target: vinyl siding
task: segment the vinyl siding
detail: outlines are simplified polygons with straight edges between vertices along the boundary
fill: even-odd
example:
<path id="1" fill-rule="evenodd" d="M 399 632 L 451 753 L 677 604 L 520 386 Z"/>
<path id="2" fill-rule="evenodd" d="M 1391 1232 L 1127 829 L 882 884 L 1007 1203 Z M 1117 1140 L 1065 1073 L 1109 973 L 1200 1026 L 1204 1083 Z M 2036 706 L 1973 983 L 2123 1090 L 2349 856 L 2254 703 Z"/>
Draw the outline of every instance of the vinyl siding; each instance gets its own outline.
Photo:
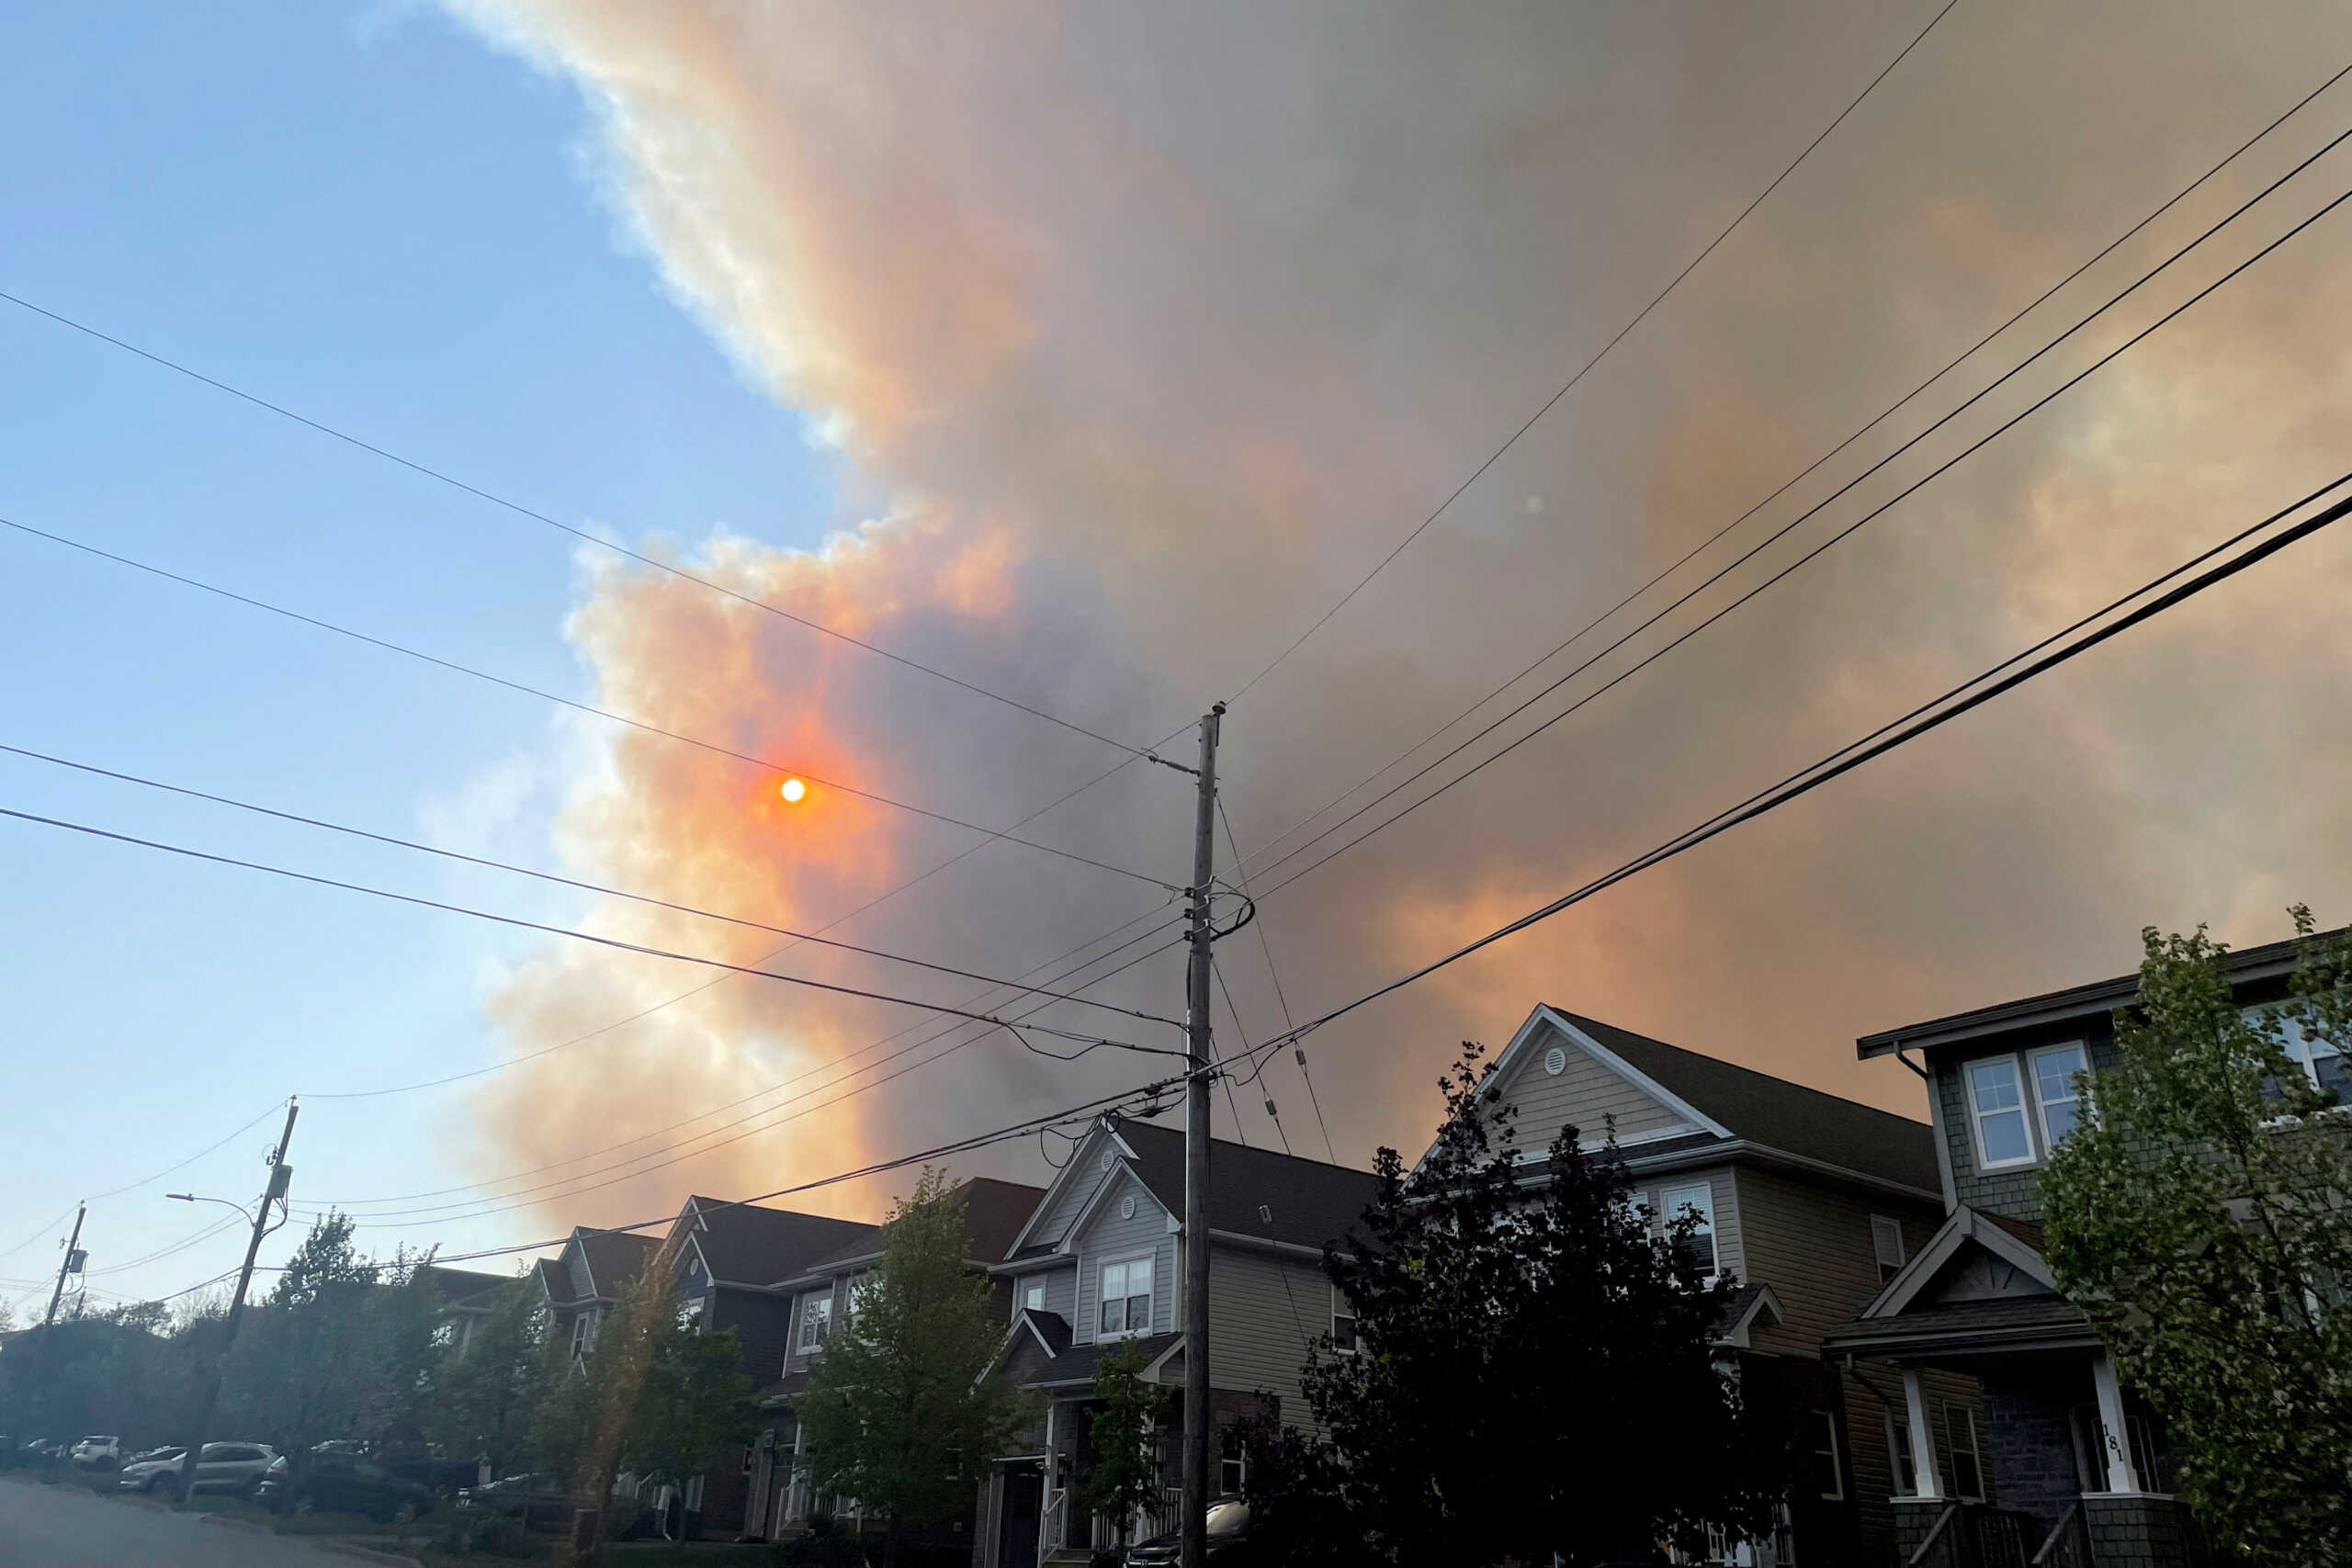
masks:
<path id="1" fill-rule="evenodd" d="M 1751 1277 L 1744 1244 L 1744 1228 L 1733 1171 L 1728 1166 L 1713 1168 L 1640 1177 L 1632 1191 L 1635 1201 L 1647 1205 L 1662 1224 L 1668 1217 L 1663 1210 L 1663 1192 L 1707 1183 L 1712 1196 L 1718 1269 L 1736 1275 L 1744 1282 Z"/>
<path id="2" fill-rule="evenodd" d="M 569 1249 L 566 1258 L 566 1269 L 571 1284 L 571 1299 L 576 1302 L 585 1299 L 593 1293 L 594 1289 L 583 1249 L 575 1245 Z"/>
<path id="3" fill-rule="evenodd" d="M 1278 1398 L 1283 1419 L 1307 1430 L 1313 1424 L 1298 1389 L 1308 1342 L 1330 1327 L 1331 1286 L 1316 1262 L 1222 1246 L 1213 1250 L 1209 1291 L 1212 1387 L 1242 1393 L 1267 1393 Z"/>
<path id="4" fill-rule="evenodd" d="M 1786 1317 L 1782 1326 L 1757 1331 L 1757 1347 L 1817 1356 L 1821 1339 L 1829 1329 L 1855 1319 L 1881 1290 L 1871 1216 L 1883 1213 L 1901 1223 L 1906 1257 L 1915 1256 L 1941 1222 L 1942 1214 L 1928 1203 L 1874 1196 L 1752 1167 L 1742 1167 L 1735 1174 L 1743 1229 L 1744 1280 L 1770 1287 Z"/>
<path id="5" fill-rule="evenodd" d="M 1547 1147 L 1564 1124 L 1574 1124 L 1587 1147 L 1597 1146 L 1606 1139 L 1612 1116 L 1615 1134 L 1621 1143 L 1676 1131 L 1695 1131 L 1682 1117 L 1626 1078 L 1592 1057 L 1579 1043 L 1550 1028 L 1527 1042 L 1529 1048 L 1499 1089 L 1502 1100 L 1517 1108 L 1515 1138 L 1522 1150 L 1538 1151 Z M 1544 1057 L 1555 1043 L 1566 1052 L 1566 1067 L 1557 1077 L 1545 1072 Z"/>
<path id="6" fill-rule="evenodd" d="M 1102 1151 L 1111 1147 L 1107 1139 L 1098 1134 L 1094 1142 L 1080 1153 L 1083 1163 L 1068 1186 L 1050 1200 L 1050 1205 L 1029 1234 L 1030 1244 L 1058 1244 L 1076 1217 L 1086 1208 L 1106 1176 L 1099 1168 Z M 1124 1175 L 1124 1165 L 1114 1165 L 1112 1176 Z"/>
<path id="7" fill-rule="evenodd" d="M 1142 1184 L 1122 1168 L 1117 1173 L 1119 1182 L 1082 1231 L 1073 1249 L 1078 1255 L 1074 1328 L 1079 1341 L 1093 1340 L 1099 1318 L 1097 1304 L 1101 1266 L 1147 1255 L 1153 1259 L 1153 1320 L 1150 1332 L 1168 1332 L 1174 1328 L 1174 1290 L 1177 1269 L 1177 1251 L 1166 1212 Z M 1132 1219 L 1122 1218 L 1119 1208 L 1129 1195 L 1136 1200 Z"/>
<path id="8" fill-rule="evenodd" d="M 742 1348 L 742 1368 L 756 1384 L 763 1386 L 781 1378 L 794 1319 L 795 1297 L 719 1286 L 708 1321 L 713 1332 L 733 1328 Z"/>
<path id="9" fill-rule="evenodd" d="M 1045 1310 L 1057 1314 L 1074 1324 L 1078 1289 L 1078 1270 L 1066 1265 L 1060 1269 L 1019 1276 L 1015 1280 L 1007 1315 L 1018 1309 L 1023 1290 L 1030 1284 L 1042 1280 L 1046 1286 Z"/>

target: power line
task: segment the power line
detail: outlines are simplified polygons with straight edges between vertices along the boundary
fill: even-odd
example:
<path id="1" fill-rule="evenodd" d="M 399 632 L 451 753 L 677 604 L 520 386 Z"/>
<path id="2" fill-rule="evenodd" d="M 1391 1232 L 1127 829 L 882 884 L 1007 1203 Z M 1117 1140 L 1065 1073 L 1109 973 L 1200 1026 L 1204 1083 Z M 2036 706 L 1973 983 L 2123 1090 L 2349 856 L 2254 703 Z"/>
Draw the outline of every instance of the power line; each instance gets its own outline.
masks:
<path id="1" fill-rule="evenodd" d="M 1253 922 L 1285 1028 L 1295 1027 L 1262 918 Z M 1311 1077 L 1304 1047 L 1295 1044 L 1294 1055 L 1302 1081 L 1307 1090 L 1317 1123 L 1329 1159 L 1337 1164 L 1336 1154 Z M 1221 795 L 1216 806 L 1235 858 L 1235 880 L 1245 899 L 1250 896 L 1242 855 Z M 1235 1021 L 1238 1032 L 1242 1027 L 1236 1012 Z M 1232 1007 L 1228 993 L 1228 1010 Z"/>
<path id="2" fill-rule="evenodd" d="M 2210 567 L 2159 594 L 2156 590 L 2244 543 L 2305 507 L 2352 482 L 2349 471 L 2291 503 L 1871 732 L 1606 874 L 1439 958 L 1253 1048 L 1256 1054 L 1305 1035 L 1656 865 L 1796 798 L 1940 726 L 2251 567 L 2352 513 L 2352 499 L 2345 499 Z M 2115 613 L 2138 598 L 2147 601 L 2120 616 Z"/>
<path id="3" fill-rule="evenodd" d="M 217 1151 L 262 1122 L 277 1114 L 283 1105 L 283 1101 L 275 1103 L 215 1143 L 149 1176 L 130 1183 L 92 1195 L 88 1201 L 95 1203 L 152 1184 Z"/>
<path id="4" fill-rule="evenodd" d="M 1251 852 L 1246 859 L 1254 861 L 1329 811 L 1528 677 L 1709 549 L 1855 444 L 2190 196 L 2352 72 L 2347 63 L 2211 167 L 1912 389 L 1781 485 L 1512 676 L 1358 782 Z M 1889 457 L 1896 456 L 1936 427 L 1931 426 Z"/>
<path id="5" fill-rule="evenodd" d="M 1238 701 L 1314 636 L 1439 518 L 1558 403 L 1738 228 L 1886 78 L 1955 6 L 1959 0 L 1948 0 L 1925 27 L 1755 198 L 1614 335 L 1371 570 L 1281 652 L 1235 691 L 1232 701 Z"/>
<path id="6" fill-rule="evenodd" d="M 1163 879 L 984 826 L 628 716 L 345 626 L 10 518 L 0 517 L 1 526 L 327 632 L 567 708 L 767 771 L 794 775 L 813 785 L 1000 840 L 1170 891 L 1177 890 Z"/>
<path id="7" fill-rule="evenodd" d="M 520 875 L 560 886 L 784 936 L 805 942 L 1029 993 L 1118 1013 L 1144 1021 L 1182 1028 L 1182 1022 L 1129 1008 L 994 978 L 987 975 L 775 925 L 438 847 L 0 742 L 0 751 L 75 771 L 469 864 Z"/>
<path id="8" fill-rule="evenodd" d="M 20 297 L 0 290 L 3 300 L 354 447 L 603 549 L 930 676 L 953 686 L 1137 757 L 1157 761 L 1151 752 L 849 634 L 622 545 L 379 446 Z"/>
<path id="9" fill-rule="evenodd" d="M 1904 489 L 1565 708 L 1463 773 L 1268 890 L 1269 897 L 1482 771 L 1691 638 L 1851 536 L 2178 317 L 2352 197 L 2348 189 L 2147 326 Z M 1269 864 L 1265 871 L 1281 865 L 1413 784 L 1541 700 L 1778 540 L 1836 498 L 1835 494 L 1794 520 L 1438 759 Z M 2348 129 L 2324 148 L 2055 340 L 1939 421 L 1923 437 L 2015 375 L 2243 213 L 2321 155 L 2352 135 Z M 1866 473 L 1837 492 L 1843 494 Z"/>
<path id="10" fill-rule="evenodd" d="M 949 1006 L 782 973 L 571 929 L 273 865 L 201 851 L 2 807 L 0 816 L 209 863 L 258 872 L 519 929 L 534 931 L 631 953 L 772 979 L 804 987 L 917 1009 L 1003 1027 L 1011 1027 L 1001 1019 Z M 1058 1037 L 1146 1054 L 1180 1055 L 1184 1054 L 1033 1024 L 1032 1028 Z"/>

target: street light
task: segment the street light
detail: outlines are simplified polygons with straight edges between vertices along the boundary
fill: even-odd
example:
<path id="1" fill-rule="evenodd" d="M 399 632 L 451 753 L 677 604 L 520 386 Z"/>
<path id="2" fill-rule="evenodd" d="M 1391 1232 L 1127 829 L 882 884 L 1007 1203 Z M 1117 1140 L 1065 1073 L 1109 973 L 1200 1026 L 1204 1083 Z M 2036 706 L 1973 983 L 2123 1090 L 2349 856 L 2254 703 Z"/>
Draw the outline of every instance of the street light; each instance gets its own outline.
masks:
<path id="1" fill-rule="evenodd" d="M 166 1197 L 174 1200 L 195 1202 L 212 1202 L 230 1207 L 246 1219 L 249 1225 L 253 1224 L 251 1213 L 241 1205 L 228 1200 L 188 1193 L 166 1193 Z"/>

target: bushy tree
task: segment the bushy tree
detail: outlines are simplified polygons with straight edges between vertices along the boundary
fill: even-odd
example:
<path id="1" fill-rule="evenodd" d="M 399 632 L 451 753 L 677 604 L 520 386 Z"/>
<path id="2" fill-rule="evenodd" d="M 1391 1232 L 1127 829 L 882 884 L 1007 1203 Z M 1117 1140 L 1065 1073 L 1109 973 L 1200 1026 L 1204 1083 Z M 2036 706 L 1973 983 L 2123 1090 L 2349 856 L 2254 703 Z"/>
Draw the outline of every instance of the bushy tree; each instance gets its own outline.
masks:
<path id="1" fill-rule="evenodd" d="M 1710 1525 L 1749 1536 L 1766 1532 L 1786 1485 L 1787 1431 L 1780 1416 L 1750 1406 L 1717 1356 L 1716 1333 L 1737 1283 L 1727 1276 L 1709 1280 L 1685 1244 L 1696 1222 L 1690 1214 L 1656 1219 L 1634 1202 L 1613 1140 L 1590 1152 L 1565 1127 L 1540 1165 L 1522 1163 L 1512 1139 L 1513 1111 L 1487 1089 L 1473 1044 L 1442 1087 L 1447 1118 L 1431 1151 L 1409 1171 L 1393 1148 L 1378 1152 L 1376 1194 L 1356 1235 L 1326 1259 L 1329 1275 L 1355 1312 L 1355 1345 L 1342 1351 L 1326 1337 L 1310 1358 L 1302 1383 L 1329 1450 L 1296 1437 L 1251 1486 L 1270 1530 L 1294 1533 L 1301 1509 L 1346 1532 L 1354 1559 L 1411 1566 L 1558 1562 L 1570 1566 L 1650 1558 L 1663 1542 L 1698 1549 Z"/>
<path id="2" fill-rule="evenodd" d="M 886 1560 L 894 1559 L 903 1529 L 949 1517 L 967 1503 L 990 1461 L 1029 1418 L 1028 1402 L 996 1380 L 982 1377 L 1003 1333 L 1001 1316 L 990 1308 L 989 1281 L 968 1267 L 964 1205 L 948 1191 L 944 1173 L 926 1168 L 914 1192 L 897 1206 L 885 1228 L 882 1263 L 854 1287 L 852 1312 L 819 1357 L 797 1410 L 808 1437 L 808 1465 L 816 1491 L 854 1497 L 864 1510 L 887 1521 Z"/>
<path id="3" fill-rule="evenodd" d="M 2304 949 L 2287 1004 L 2248 1015 L 2233 996 L 2225 948 L 2199 930 L 2187 937 L 2147 931 L 2136 1006 L 2115 1018 L 2120 1066 L 2086 1078 L 2083 1121 L 2053 1155 L 2043 1179 L 2050 1260 L 2063 1288 L 2089 1314 L 2116 1356 L 2120 1375 L 2165 1417 L 2181 1487 L 2207 1526 L 2251 1564 L 2352 1561 L 2352 1122 L 2287 1054 L 2288 1034 L 2352 1052 L 2352 948 L 2316 939 L 2308 909 L 2292 911 Z"/>
<path id="4" fill-rule="evenodd" d="M 542 1292 L 527 1276 L 500 1287 L 491 1308 L 460 1351 L 453 1344 L 442 1348 L 435 1359 L 424 1424 L 427 1436 L 450 1455 L 486 1458 L 495 1477 L 530 1465 L 542 1402 L 548 1391 L 548 1337 Z"/>
<path id="5" fill-rule="evenodd" d="M 1132 1340 L 1103 1357 L 1097 1366 L 1092 1390 L 1094 1398 L 1089 1432 L 1092 1461 L 1079 1487 L 1078 1498 L 1083 1511 L 1116 1519 L 1123 1546 L 1134 1514 L 1159 1509 L 1164 1487 L 1161 1453 L 1172 1410 L 1172 1390 L 1143 1381 L 1146 1361 Z"/>
<path id="6" fill-rule="evenodd" d="M 695 1312 L 673 1308 L 652 1335 L 651 1353 L 627 1443 L 627 1467 L 647 1480 L 680 1485 L 715 1466 L 727 1452 L 752 1440 L 759 1425 L 754 1385 L 745 1371 L 739 1338 L 731 1328 L 713 1333 L 699 1330 Z"/>

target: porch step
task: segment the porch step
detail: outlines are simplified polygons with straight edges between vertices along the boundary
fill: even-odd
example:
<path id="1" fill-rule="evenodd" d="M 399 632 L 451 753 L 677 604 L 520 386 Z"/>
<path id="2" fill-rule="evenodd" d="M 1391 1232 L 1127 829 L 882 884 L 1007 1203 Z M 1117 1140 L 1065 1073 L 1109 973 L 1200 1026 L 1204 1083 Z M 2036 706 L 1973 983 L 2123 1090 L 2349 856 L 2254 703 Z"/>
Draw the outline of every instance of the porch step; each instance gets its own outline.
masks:
<path id="1" fill-rule="evenodd" d="M 1073 1548 L 1061 1548 L 1048 1553 L 1043 1558 L 1043 1568 L 1088 1568 L 1092 1561 L 1092 1553 L 1087 1550 Z"/>

